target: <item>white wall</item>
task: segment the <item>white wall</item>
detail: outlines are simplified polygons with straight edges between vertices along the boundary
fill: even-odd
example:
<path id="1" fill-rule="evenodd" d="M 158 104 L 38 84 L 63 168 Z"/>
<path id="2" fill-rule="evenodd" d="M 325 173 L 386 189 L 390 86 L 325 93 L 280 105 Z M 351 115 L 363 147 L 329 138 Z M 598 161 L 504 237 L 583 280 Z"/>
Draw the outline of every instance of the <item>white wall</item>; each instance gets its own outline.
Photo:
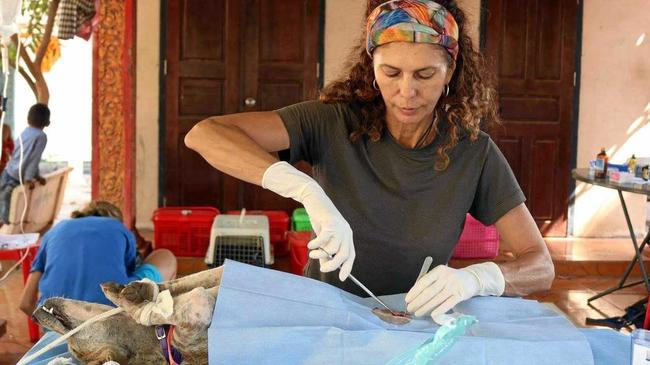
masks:
<path id="1" fill-rule="evenodd" d="M 354 48 L 360 44 L 365 24 L 364 16 L 365 14 L 365 1 L 335 0 L 327 0 L 325 7 L 324 66 L 324 81 L 325 85 L 341 76 L 345 65 L 345 61 L 349 56 Z"/>
<path id="2" fill-rule="evenodd" d="M 586 167 L 589 160 L 594 159 L 601 147 L 606 147 L 610 160 L 615 163 L 623 163 L 633 152 L 637 156 L 650 156 L 650 0 L 618 0 L 615 7 L 610 0 L 589 0 L 584 2 L 581 84 L 580 97 L 577 166 Z M 574 235 L 589 237 L 628 236 L 628 231 L 616 191 L 579 183 L 577 187 L 574 217 Z M 635 230 L 639 234 L 645 231 L 645 196 L 624 193 Z M 612 22 L 613 19 L 625 19 L 621 21 Z"/>
<path id="3" fill-rule="evenodd" d="M 151 220 L 153 212 L 158 207 L 158 166 L 159 156 L 158 152 L 159 142 L 159 92 L 160 22 L 160 0 L 139 0 L 137 4 L 136 53 L 136 162 L 136 227 L 141 228 L 153 228 Z"/>

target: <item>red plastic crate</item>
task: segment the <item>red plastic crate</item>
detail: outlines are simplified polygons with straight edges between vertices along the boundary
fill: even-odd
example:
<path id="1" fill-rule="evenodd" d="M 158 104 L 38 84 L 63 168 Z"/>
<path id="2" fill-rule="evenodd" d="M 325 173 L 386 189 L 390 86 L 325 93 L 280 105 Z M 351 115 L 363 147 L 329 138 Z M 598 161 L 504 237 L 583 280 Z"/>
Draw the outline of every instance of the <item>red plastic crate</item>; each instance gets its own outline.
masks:
<path id="1" fill-rule="evenodd" d="M 291 259 L 291 273 L 302 276 L 304 275 L 304 268 L 308 261 L 308 250 L 307 245 L 310 241 L 312 237 L 310 231 L 289 231 L 287 234 L 287 241 L 289 242 L 291 253 L 290 257 Z"/>
<path id="2" fill-rule="evenodd" d="M 486 226 L 474 218 L 469 214 L 467 214 L 465 225 L 459 241 L 454 250 L 452 258 L 465 259 L 477 259 L 494 258 L 498 255 L 499 241 L 499 235 L 494 225 Z"/>
<path id="3" fill-rule="evenodd" d="M 177 256 L 182 256 L 201 257 L 205 256 L 207 249 L 209 245 L 211 229 L 215 216 L 219 214 L 219 209 L 212 207 L 163 207 L 157 209 L 154 213 L 153 219 L 154 227 L 154 244 L 155 248 L 165 248 L 170 250 Z"/>
<path id="4" fill-rule="evenodd" d="M 274 256 L 285 256 L 290 252 L 290 247 L 287 238 L 287 231 L 289 230 L 290 222 L 290 218 L 286 211 L 278 210 L 246 210 L 246 215 L 264 215 L 268 217 L 270 234 L 269 238 L 273 248 Z M 227 214 L 240 214 L 240 210 L 230 210 Z"/>

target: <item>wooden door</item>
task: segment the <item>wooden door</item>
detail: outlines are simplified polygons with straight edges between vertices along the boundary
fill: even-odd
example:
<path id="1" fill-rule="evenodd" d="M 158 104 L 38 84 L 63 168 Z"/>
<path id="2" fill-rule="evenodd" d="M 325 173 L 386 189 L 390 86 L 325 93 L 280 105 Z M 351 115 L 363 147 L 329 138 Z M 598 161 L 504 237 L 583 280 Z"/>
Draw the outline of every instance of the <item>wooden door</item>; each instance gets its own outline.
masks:
<path id="1" fill-rule="evenodd" d="M 566 236 L 570 176 L 571 134 L 572 118 L 575 62 L 576 52 L 576 24 L 577 4 L 575 0 L 487 0 L 487 19 L 485 51 L 497 77 L 503 127 L 496 130 L 492 136 L 508 160 L 527 198 L 527 204 L 540 229 L 545 236 Z"/>
<path id="2" fill-rule="evenodd" d="M 316 97 L 320 30 L 320 5 L 318 0 L 169 0 L 167 9 L 166 88 L 165 142 L 163 159 L 164 189 L 164 205 L 209 205 L 218 207 L 222 211 L 244 207 L 248 209 L 292 209 L 296 206 L 294 202 L 222 174 L 207 164 L 201 156 L 185 147 L 183 140 L 185 135 L 194 124 L 207 117 L 238 112 L 269 110 Z"/>
<path id="3" fill-rule="evenodd" d="M 315 0 L 249 0 L 247 22 L 243 39 L 245 51 L 244 70 L 243 97 L 256 100 L 255 106 L 244 106 L 245 111 L 272 110 L 305 100 L 316 98 L 318 81 L 319 2 Z M 281 209 L 290 211 L 298 205 L 292 200 L 283 198 L 269 191 L 248 183 L 240 182 L 241 205 L 249 209 Z M 302 170 L 309 170 L 308 166 L 302 164 Z"/>

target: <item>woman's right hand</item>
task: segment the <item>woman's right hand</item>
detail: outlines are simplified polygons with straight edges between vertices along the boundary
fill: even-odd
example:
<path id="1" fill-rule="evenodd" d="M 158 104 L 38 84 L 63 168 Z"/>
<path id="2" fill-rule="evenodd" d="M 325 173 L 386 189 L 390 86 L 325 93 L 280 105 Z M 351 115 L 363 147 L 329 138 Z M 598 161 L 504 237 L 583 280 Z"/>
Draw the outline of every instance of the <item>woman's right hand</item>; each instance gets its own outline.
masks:
<path id="1" fill-rule="evenodd" d="M 349 275 L 356 255 L 353 242 L 353 233 L 348 223 L 336 208 L 319 185 L 315 181 L 304 189 L 302 202 L 310 218 L 310 222 L 317 237 L 307 245 L 310 250 L 309 256 L 314 259 L 319 259 L 321 272 L 329 272 L 340 268 L 339 279 L 344 282 Z"/>
<path id="2" fill-rule="evenodd" d="M 320 272 L 330 272 L 340 268 L 339 279 L 345 282 L 351 271 L 356 255 L 354 247 L 352 231 L 348 223 L 315 180 L 285 162 L 278 162 L 273 164 L 265 171 L 262 181 L 262 186 L 285 197 L 289 197 L 303 204 L 310 218 L 310 221 L 317 237 L 308 244 L 311 258 L 320 259 Z"/>

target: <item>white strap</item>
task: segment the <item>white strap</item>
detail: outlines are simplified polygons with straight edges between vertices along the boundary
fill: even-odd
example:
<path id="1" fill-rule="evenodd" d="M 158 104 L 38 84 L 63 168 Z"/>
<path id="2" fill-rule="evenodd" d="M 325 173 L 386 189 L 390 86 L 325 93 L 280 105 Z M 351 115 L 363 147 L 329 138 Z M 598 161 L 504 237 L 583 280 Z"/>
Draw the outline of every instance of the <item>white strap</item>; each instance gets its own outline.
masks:
<path id="1" fill-rule="evenodd" d="M 172 296 L 169 290 L 165 290 L 155 297 L 155 299 L 142 307 L 139 317 L 139 323 L 143 325 L 150 326 L 151 324 L 151 314 L 154 313 L 158 314 L 165 318 L 169 318 L 173 313 L 173 304 L 174 304 Z"/>
<path id="2" fill-rule="evenodd" d="M 105 312 L 98 315 L 89 319 L 80 325 L 73 329 L 67 333 L 56 339 L 35 353 L 20 360 L 16 365 L 24 365 L 30 362 L 34 359 L 48 351 L 52 348 L 62 343 L 88 325 L 97 321 L 99 321 L 124 311 L 123 308 L 118 307 Z"/>

